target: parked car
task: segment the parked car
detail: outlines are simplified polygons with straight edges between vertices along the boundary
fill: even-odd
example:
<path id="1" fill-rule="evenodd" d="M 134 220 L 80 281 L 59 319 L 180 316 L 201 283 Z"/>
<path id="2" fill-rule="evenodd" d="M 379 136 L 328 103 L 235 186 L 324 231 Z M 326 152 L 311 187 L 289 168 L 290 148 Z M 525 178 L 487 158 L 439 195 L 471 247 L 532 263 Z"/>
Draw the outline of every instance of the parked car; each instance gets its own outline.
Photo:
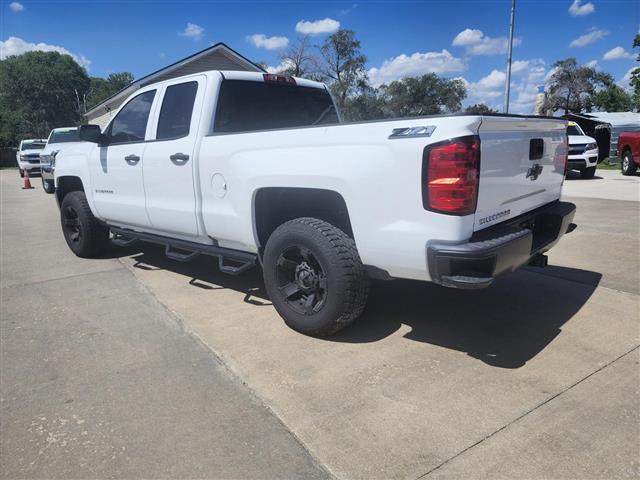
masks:
<path id="1" fill-rule="evenodd" d="M 77 127 L 54 128 L 50 133 L 46 145 L 40 154 L 41 168 L 41 178 L 44 191 L 51 194 L 55 191 L 54 173 L 56 156 L 64 147 L 80 141 Z"/>
<path id="2" fill-rule="evenodd" d="M 621 160 L 621 170 L 624 175 L 634 175 L 640 165 L 640 131 L 635 131 L 633 132 L 622 132 L 619 134 L 617 146 L 617 153 Z"/>
<path id="3" fill-rule="evenodd" d="M 590 179 L 595 175 L 598 159 L 599 151 L 597 143 L 595 139 L 586 135 L 580 126 L 574 122 L 568 122 L 567 127 L 567 131 L 569 146 L 568 170 L 578 170 L 583 178 Z"/>
<path id="4" fill-rule="evenodd" d="M 211 71 L 168 80 L 141 88 L 125 102 L 102 133 L 98 125 L 81 125 L 78 136 L 86 142 L 60 152 L 55 174 L 62 230 L 70 250 L 82 258 L 100 255 L 109 245 L 111 231 L 116 246 L 143 240 L 164 245 L 167 257 L 184 262 L 203 254 L 217 256 L 220 271 L 235 275 L 261 263 L 266 289 L 277 311 L 292 329 L 315 336 L 330 335 L 354 321 L 363 312 L 371 279 L 402 278 L 429 281 L 451 288 L 476 289 L 489 286 L 495 278 L 527 264 L 545 266 L 547 252 L 571 228 L 576 205 L 560 201 L 567 159 L 566 121 L 554 118 L 480 115 L 425 117 L 343 124 L 325 84 L 280 75 L 224 71 Z"/>
<path id="5" fill-rule="evenodd" d="M 26 170 L 29 174 L 40 173 L 40 154 L 46 143 L 46 139 L 25 139 L 20 142 L 16 154 L 16 158 L 19 170 L 20 177 L 23 177 Z"/>

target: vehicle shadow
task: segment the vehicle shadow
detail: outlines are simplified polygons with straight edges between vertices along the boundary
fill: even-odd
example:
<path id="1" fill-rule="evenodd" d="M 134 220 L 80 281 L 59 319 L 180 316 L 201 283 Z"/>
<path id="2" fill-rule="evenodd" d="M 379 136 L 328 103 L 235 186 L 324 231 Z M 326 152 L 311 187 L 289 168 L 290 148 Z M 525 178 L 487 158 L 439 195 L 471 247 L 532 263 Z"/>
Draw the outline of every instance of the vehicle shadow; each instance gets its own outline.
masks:
<path id="1" fill-rule="evenodd" d="M 487 289 L 476 291 L 449 289 L 430 283 L 405 280 L 373 281 L 367 306 L 361 318 L 351 326 L 324 341 L 348 343 L 369 343 L 379 341 L 391 335 L 406 325 L 410 328 L 405 338 L 463 352 L 491 366 L 511 369 L 521 367 L 538 354 L 560 334 L 562 326 L 574 316 L 589 299 L 601 280 L 601 273 L 550 265 L 547 269 L 527 268 L 497 280 Z M 216 258 L 203 256 L 187 263 L 177 262 L 166 258 L 161 247 L 141 243 L 137 250 L 112 248 L 114 257 L 119 250 L 122 257 L 129 256 L 135 261 L 134 267 L 146 270 L 166 270 L 183 275 L 191 286 L 207 290 L 230 289 L 244 293 L 244 302 L 257 306 L 271 306 L 265 290 L 260 269 L 255 268 L 239 276 L 226 275 L 218 270 Z"/>
<path id="2" fill-rule="evenodd" d="M 331 338 L 332 341 L 353 343 L 372 342 L 382 339 L 406 325 L 411 328 L 405 338 L 463 352 L 491 366 L 511 369 L 521 367 L 538 354 L 561 333 L 561 327 L 575 315 L 589 299 L 603 276 L 599 273 L 551 265 L 544 270 L 528 268 L 497 280 L 486 290 L 468 291 L 445 288 L 431 283 L 401 280 L 373 284 L 367 307 L 362 317 L 351 327 Z"/>
<path id="3" fill-rule="evenodd" d="M 577 180 L 582 181 L 599 180 L 604 178 L 602 177 L 597 175 L 597 174 L 590 178 L 582 178 L 580 172 L 569 170 L 566 175 L 566 180 Z"/>

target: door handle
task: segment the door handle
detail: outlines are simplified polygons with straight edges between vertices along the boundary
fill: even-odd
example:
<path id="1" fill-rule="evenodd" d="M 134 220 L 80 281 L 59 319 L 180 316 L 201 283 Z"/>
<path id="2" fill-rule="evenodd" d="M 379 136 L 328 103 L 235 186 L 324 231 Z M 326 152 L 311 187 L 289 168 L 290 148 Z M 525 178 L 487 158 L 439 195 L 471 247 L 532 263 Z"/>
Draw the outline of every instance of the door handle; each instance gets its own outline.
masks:
<path id="1" fill-rule="evenodd" d="M 175 153 L 169 157 L 172 162 L 177 165 L 184 165 L 189 159 L 189 155 L 188 155 L 181 153 Z"/>
<path id="2" fill-rule="evenodd" d="M 140 157 L 134 154 L 130 154 L 132 155 L 125 156 L 124 158 L 126 162 L 130 165 L 134 165 L 138 163 L 140 161 Z"/>

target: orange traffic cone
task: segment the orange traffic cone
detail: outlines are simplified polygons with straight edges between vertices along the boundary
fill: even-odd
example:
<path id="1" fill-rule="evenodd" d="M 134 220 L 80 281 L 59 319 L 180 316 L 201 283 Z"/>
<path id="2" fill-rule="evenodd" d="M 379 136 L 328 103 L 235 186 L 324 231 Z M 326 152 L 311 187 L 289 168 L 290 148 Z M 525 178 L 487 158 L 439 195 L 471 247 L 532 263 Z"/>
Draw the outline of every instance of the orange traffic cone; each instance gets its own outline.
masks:
<path id="1" fill-rule="evenodd" d="M 22 189 L 32 189 L 34 188 L 31 184 L 29 177 L 29 170 L 25 169 L 24 172 L 24 180 Z"/>

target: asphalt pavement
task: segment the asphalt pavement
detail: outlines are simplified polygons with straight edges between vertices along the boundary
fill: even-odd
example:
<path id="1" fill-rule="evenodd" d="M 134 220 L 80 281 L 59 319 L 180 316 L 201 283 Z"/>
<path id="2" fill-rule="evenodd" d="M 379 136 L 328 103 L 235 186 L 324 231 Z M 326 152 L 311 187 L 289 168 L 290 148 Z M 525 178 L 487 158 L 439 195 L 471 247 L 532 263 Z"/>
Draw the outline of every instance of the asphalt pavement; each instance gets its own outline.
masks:
<path id="1" fill-rule="evenodd" d="M 2 295 L 1 461 L 3 478 L 158 477 L 258 478 L 324 477 L 353 478 L 638 478 L 640 425 L 639 356 L 640 296 L 640 176 L 621 183 L 612 171 L 585 182 L 571 176 L 565 183 L 566 200 L 576 202 L 578 229 L 565 237 L 551 253 L 548 269 L 527 268 L 500 279 L 486 291 L 464 292 L 412 281 L 375 282 L 368 307 L 358 323 L 329 340 L 307 338 L 288 329 L 269 303 L 257 270 L 235 278 L 219 273 L 213 259 L 202 257 L 188 264 L 167 260 L 158 247 L 140 245 L 127 250 L 114 248 L 101 260 L 79 260 L 68 252 L 59 230 L 55 200 L 40 190 L 20 191 L 15 171 L 2 171 L 1 291 Z"/>

